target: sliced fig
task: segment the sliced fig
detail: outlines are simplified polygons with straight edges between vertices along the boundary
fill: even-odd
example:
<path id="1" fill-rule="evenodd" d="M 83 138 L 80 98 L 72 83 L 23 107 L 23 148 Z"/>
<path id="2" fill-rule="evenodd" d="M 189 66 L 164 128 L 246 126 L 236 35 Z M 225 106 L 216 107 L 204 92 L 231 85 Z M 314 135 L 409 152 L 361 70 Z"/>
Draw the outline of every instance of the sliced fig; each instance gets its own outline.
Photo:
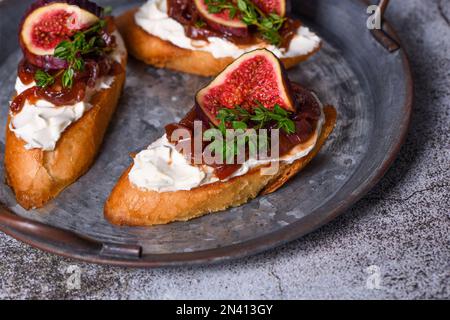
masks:
<path id="1" fill-rule="evenodd" d="M 39 66 L 43 67 L 42 64 L 57 65 L 61 65 L 61 62 L 51 58 L 44 58 L 47 56 L 52 56 L 55 48 L 60 42 L 70 37 L 78 31 L 85 29 L 97 22 L 102 13 L 102 9 L 91 2 L 86 0 L 81 0 L 77 1 L 73 0 L 62 1 L 46 0 L 41 0 L 34 3 L 30 8 L 24 17 L 21 25 L 19 37 L 22 48 L 26 57 Z"/>
<path id="2" fill-rule="evenodd" d="M 232 63 L 207 86 L 198 92 L 196 96 L 196 102 L 212 122 L 217 125 L 218 121 L 216 117 L 220 109 L 225 108 L 234 109 L 237 105 L 249 110 L 261 104 L 266 108 L 273 109 L 276 104 L 289 111 L 295 111 L 295 105 L 292 95 L 291 84 L 287 78 L 285 70 L 280 60 L 272 53 L 265 49 L 258 49 L 243 55 Z"/>
<path id="3" fill-rule="evenodd" d="M 227 34 L 227 33 L 239 37 L 246 37 L 248 34 L 248 27 L 243 21 L 242 22 L 236 14 L 234 18 L 230 18 L 230 14 L 229 10 L 224 10 L 219 13 L 210 13 L 208 10 L 208 6 L 204 0 L 194 0 L 195 5 L 198 11 L 203 18 L 210 27 L 215 30 Z"/>
<path id="4" fill-rule="evenodd" d="M 259 9 L 268 14 L 274 13 L 282 17 L 285 16 L 286 12 L 286 0 L 251 0 Z"/>

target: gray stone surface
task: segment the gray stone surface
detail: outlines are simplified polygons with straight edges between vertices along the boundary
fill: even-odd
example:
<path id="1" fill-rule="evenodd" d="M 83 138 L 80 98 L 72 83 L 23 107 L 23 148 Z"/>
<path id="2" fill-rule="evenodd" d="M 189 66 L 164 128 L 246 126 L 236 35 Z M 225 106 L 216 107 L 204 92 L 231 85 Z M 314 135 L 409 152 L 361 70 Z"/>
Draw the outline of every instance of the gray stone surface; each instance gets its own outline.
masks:
<path id="1" fill-rule="evenodd" d="M 61 298 L 65 299 L 98 298 L 102 299 L 115 298 L 279 298 L 283 299 L 298 298 L 399 298 L 403 299 L 424 298 L 450 298 L 450 33 L 450 0 L 393 0 L 387 16 L 398 30 L 404 46 L 409 53 L 416 83 L 415 106 L 411 131 L 398 159 L 379 185 L 347 213 L 326 226 L 302 239 L 260 255 L 225 264 L 212 266 L 145 270 L 127 269 L 90 265 L 44 253 L 0 234 L 0 299 L 13 298 Z M 370 282 L 379 278 L 379 289 L 371 289 Z M 80 288 L 74 281 L 79 270 Z"/>

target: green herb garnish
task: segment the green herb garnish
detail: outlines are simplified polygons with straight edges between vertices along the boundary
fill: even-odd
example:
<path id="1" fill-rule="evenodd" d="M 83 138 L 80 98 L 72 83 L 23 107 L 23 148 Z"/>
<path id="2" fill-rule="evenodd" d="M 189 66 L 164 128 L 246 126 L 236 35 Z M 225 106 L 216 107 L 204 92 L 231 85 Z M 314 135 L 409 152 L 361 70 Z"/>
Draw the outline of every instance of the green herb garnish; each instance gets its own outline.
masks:
<path id="1" fill-rule="evenodd" d="M 282 39 L 279 31 L 283 25 L 286 19 L 274 13 L 267 14 L 262 11 L 254 4 L 248 0 L 237 0 L 236 3 L 229 0 L 205 0 L 209 13 L 219 13 L 228 10 L 230 19 L 233 19 L 239 12 L 239 18 L 246 24 L 250 26 L 252 25 L 256 26 L 262 37 L 271 44 L 278 46 L 281 44 Z"/>
<path id="2" fill-rule="evenodd" d="M 212 124 L 212 129 L 206 131 L 204 135 L 205 139 L 210 140 L 219 133 L 224 138 L 220 141 L 215 141 L 208 146 L 226 160 L 226 163 L 233 163 L 234 157 L 240 153 L 244 146 L 248 145 L 250 154 L 256 154 L 257 150 L 261 150 L 267 147 L 268 143 L 268 137 L 263 135 L 259 135 L 253 139 L 245 133 L 250 129 L 262 129 L 268 124 L 272 122 L 276 123 L 276 128 L 284 131 L 288 134 L 294 134 L 296 129 L 294 121 L 290 119 L 290 113 L 276 104 L 272 110 L 265 108 L 261 103 L 257 101 L 257 106 L 251 112 L 237 105 L 234 109 L 224 108 L 220 109 L 216 117 L 220 121 L 217 127 Z M 235 130 L 232 140 L 223 141 L 227 136 L 227 126 Z"/>
<path id="3" fill-rule="evenodd" d="M 223 11 L 228 10 L 229 12 L 229 16 L 232 20 L 237 15 L 238 9 L 234 3 L 230 1 L 226 0 L 205 0 L 205 3 L 208 7 L 208 12 L 213 14 L 220 13 Z"/>
<path id="4" fill-rule="evenodd" d="M 272 111 L 264 107 L 261 103 L 257 101 L 258 106 L 253 109 L 253 113 L 251 113 L 247 110 L 239 106 L 233 109 L 223 108 L 218 111 L 217 119 L 221 121 L 218 127 L 223 134 L 226 129 L 227 123 L 231 123 L 233 129 L 246 129 L 251 123 L 253 128 L 262 129 L 270 122 L 276 122 L 276 128 L 284 130 L 287 134 L 291 134 L 295 133 L 295 122 L 289 118 L 290 113 L 277 104 L 274 107 Z"/>
<path id="5" fill-rule="evenodd" d="M 202 20 L 197 20 L 194 25 L 196 26 L 194 27 L 201 28 L 202 28 L 206 26 L 206 23 Z"/>
<path id="6" fill-rule="evenodd" d="M 85 63 L 84 56 L 88 54 L 101 54 L 105 49 L 104 42 L 98 33 L 106 26 L 106 20 L 101 20 L 86 31 L 78 32 L 69 40 L 62 40 L 56 47 L 54 53 L 54 57 L 64 60 L 68 62 L 68 67 L 60 72 L 53 76 L 46 72 L 41 70 L 37 70 L 35 77 L 37 87 L 46 87 L 53 84 L 58 76 L 62 76 L 61 80 L 63 87 L 68 88 L 72 87 L 74 76 L 76 71 L 83 71 Z"/>
<path id="7" fill-rule="evenodd" d="M 40 87 L 44 88 L 53 84 L 55 80 L 53 76 L 42 70 L 37 70 L 35 74 L 35 78 L 36 84 L 39 88 Z"/>

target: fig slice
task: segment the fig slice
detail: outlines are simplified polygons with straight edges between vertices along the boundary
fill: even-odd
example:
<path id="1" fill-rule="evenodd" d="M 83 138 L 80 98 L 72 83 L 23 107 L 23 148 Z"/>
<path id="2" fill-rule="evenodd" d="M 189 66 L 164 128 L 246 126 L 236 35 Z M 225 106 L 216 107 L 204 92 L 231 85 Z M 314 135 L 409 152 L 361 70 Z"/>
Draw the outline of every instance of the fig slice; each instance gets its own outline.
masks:
<path id="1" fill-rule="evenodd" d="M 219 13 L 210 13 L 208 10 L 208 6 L 204 0 L 194 0 L 195 5 L 199 12 L 202 17 L 211 28 L 217 31 L 221 32 L 225 34 L 229 34 L 233 35 L 237 37 L 246 37 L 248 34 L 248 26 L 242 21 L 241 21 L 237 15 L 233 18 L 230 18 L 229 10 L 224 10 Z"/>
<path id="2" fill-rule="evenodd" d="M 55 47 L 62 41 L 69 38 L 78 31 L 85 29 L 99 21 L 102 10 L 90 1 L 84 0 L 75 1 L 73 0 L 63 1 L 41 0 L 33 4 L 23 19 L 19 36 L 21 45 L 27 57 L 32 55 L 39 56 L 49 56 L 53 55 Z M 47 60 L 41 58 L 31 59 L 38 62 Z"/>
<path id="3" fill-rule="evenodd" d="M 284 17 L 286 13 L 286 0 L 251 0 L 258 8 L 267 14 L 275 13 L 281 17 Z"/>
<path id="4" fill-rule="evenodd" d="M 265 49 L 257 49 L 241 56 L 231 64 L 221 73 L 207 86 L 199 91 L 196 96 L 196 102 L 212 123 L 217 125 L 219 122 L 216 117 L 220 109 L 225 108 L 234 109 L 237 105 L 249 110 L 259 105 L 272 110 L 276 104 L 289 111 L 295 111 L 295 105 L 292 95 L 291 85 L 286 75 L 286 72 L 280 60 L 271 52 Z"/>

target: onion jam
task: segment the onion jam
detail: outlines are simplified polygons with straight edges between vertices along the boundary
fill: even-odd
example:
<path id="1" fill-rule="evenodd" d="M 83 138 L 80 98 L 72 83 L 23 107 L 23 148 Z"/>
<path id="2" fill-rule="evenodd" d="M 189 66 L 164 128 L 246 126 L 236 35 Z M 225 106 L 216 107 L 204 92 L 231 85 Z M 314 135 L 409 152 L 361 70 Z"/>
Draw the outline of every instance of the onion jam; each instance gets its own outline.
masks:
<path id="1" fill-rule="evenodd" d="M 315 96 L 308 90 L 295 83 L 292 83 L 293 98 L 295 102 L 296 110 L 290 117 L 295 123 L 295 132 L 291 134 L 286 133 L 283 129 L 279 131 L 279 157 L 286 155 L 296 146 L 306 142 L 312 137 L 316 130 L 321 114 L 321 108 Z M 190 133 L 191 139 L 191 150 L 194 150 L 194 121 L 202 121 L 202 133 L 210 128 L 210 122 L 205 114 L 199 106 L 195 106 L 191 110 L 179 123 L 173 123 L 166 126 L 166 134 L 170 142 L 173 133 L 177 129 L 187 129 Z M 214 173 L 220 180 L 224 180 L 228 178 L 235 172 L 240 169 L 241 164 L 210 164 L 214 169 Z M 264 128 L 269 130 L 268 136 L 270 136 L 270 130 L 276 126 L 270 123 Z M 194 164 L 194 154 L 185 154 L 186 157 L 190 158 L 191 163 Z M 210 142 L 203 141 L 202 151 L 203 153 Z M 171 141 L 176 145 L 178 141 Z"/>

